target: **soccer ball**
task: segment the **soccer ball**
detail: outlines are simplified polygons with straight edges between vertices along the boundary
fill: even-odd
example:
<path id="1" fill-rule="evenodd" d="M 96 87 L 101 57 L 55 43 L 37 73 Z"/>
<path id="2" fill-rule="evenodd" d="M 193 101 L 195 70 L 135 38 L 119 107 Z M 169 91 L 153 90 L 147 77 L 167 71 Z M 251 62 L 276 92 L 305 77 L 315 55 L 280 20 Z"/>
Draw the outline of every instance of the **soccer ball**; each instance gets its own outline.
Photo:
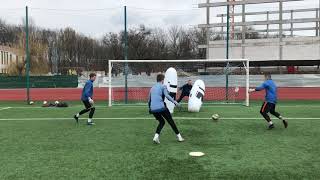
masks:
<path id="1" fill-rule="evenodd" d="M 35 102 L 31 101 L 30 100 L 29 105 L 33 105 L 34 103 Z"/>
<path id="2" fill-rule="evenodd" d="M 43 105 L 46 105 L 47 103 L 47 101 L 43 101 Z"/>
<path id="3" fill-rule="evenodd" d="M 217 114 L 213 114 L 212 116 L 212 120 L 216 120 L 215 121 L 219 119 L 219 115 Z"/>
<path id="4" fill-rule="evenodd" d="M 59 105 L 59 101 L 55 101 L 56 106 L 58 103 Z"/>
<path id="5" fill-rule="evenodd" d="M 234 93 L 238 93 L 239 91 L 239 87 L 235 87 L 234 91 L 236 92 Z"/>

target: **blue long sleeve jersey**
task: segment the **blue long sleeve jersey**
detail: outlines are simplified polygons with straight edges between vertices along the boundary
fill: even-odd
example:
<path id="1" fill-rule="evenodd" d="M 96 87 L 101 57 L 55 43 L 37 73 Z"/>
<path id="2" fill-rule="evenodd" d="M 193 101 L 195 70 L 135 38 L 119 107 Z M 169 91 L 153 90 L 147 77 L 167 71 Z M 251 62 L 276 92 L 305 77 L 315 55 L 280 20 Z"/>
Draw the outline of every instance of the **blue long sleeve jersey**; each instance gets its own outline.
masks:
<path id="1" fill-rule="evenodd" d="M 92 80 L 88 80 L 85 85 L 82 91 L 82 95 L 81 100 L 84 101 L 88 101 L 90 96 L 91 99 L 93 95 L 93 82 Z"/>
<path id="2" fill-rule="evenodd" d="M 265 89 L 266 93 L 265 97 L 265 101 L 271 103 L 276 104 L 277 102 L 277 87 L 273 80 L 269 79 L 271 80 L 266 80 L 263 84 L 255 88 L 257 89 L 254 90 L 258 91 L 262 91 L 261 90 Z"/>
<path id="3" fill-rule="evenodd" d="M 166 108 L 164 101 L 165 97 L 170 101 L 174 103 L 175 101 L 169 94 L 168 90 L 167 89 L 164 85 L 160 83 L 156 83 L 151 89 L 149 95 L 149 108 L 152 113 L 161 112 L 167 109 Z"/>

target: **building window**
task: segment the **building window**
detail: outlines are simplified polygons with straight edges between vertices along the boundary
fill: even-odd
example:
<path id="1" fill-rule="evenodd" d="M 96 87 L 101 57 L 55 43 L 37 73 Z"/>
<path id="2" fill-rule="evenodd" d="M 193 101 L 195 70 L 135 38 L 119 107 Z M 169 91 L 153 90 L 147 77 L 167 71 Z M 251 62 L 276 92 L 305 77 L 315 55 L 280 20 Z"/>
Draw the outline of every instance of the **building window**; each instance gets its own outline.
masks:
<path id="1" fill-rule="evenodd" d="M 6 52 L 6 66 L 8 64 L 9 54 L 10 53 Z"/>

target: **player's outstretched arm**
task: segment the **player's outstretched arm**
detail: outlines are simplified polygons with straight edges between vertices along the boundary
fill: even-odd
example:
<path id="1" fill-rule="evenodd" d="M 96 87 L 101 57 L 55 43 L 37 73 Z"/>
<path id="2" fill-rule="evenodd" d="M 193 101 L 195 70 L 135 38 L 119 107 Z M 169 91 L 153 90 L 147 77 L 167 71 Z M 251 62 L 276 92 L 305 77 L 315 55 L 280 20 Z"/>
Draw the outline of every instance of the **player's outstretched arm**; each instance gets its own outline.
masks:
<path id="1" fill-rule="evenodd" d="M 260 91 L 267 88 L 267 85 L 264 81 L 264 83 L 254 89 L 249 89 L 249 94 L 251 92 Z"/>
<path id="2" fill-rule="evenodd" d="M 176 101 L 170 96 L 168 91 L 166 87 L 164 87 L 163 92 L 166 98 L 177 106 L 179 107 L 181 105 Z"/>
<path id="3" fill-rule="evenodd" d="M 267 88 L 267 84 L 265 82 L 263 83 L 259 86 L 253 89 L 254 88 L 250 88 L 248 92 L 250 93 L 258 91 L 260 91 Z"/>

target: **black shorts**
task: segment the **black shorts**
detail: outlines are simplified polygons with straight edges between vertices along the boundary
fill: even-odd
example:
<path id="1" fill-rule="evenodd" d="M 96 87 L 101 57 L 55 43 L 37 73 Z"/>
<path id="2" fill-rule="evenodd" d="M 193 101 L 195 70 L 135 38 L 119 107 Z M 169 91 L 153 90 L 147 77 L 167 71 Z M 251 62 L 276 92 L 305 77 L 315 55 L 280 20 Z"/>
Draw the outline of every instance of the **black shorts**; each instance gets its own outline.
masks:
<path id="1" fill-rule="evenodd" d="M 154 112 L 150 113 L 152 114 L 156 117 L 157 121 L 158 119 L 156 116 L 160 115 L 165 117 L 169 117 L 170 119 L 170 116 L 172 120 L 172 116 L 168 108 L 166 106 L 165 110 L 164 110 L 160 112 Z"/>
<path id="2" fill-rule="evenodd" d="M 88 101 L 82 101 L 86 109 L 90 109 L 92 106 L 92 104 Z"/>
<path id="3" fill-rule="evenodd" d="M 184 96 L 189 96 L 191 94 L 189 93 L 181 93 L 181 96 L 186 97 Z"/>
<path id="4" fill-rule="evenodd" d="M 262 105 L 260 112 L 268 113 L 269 112 L 274 112 L 276 107 L 276 104 L 268 102 L 264 102 Z"/>

